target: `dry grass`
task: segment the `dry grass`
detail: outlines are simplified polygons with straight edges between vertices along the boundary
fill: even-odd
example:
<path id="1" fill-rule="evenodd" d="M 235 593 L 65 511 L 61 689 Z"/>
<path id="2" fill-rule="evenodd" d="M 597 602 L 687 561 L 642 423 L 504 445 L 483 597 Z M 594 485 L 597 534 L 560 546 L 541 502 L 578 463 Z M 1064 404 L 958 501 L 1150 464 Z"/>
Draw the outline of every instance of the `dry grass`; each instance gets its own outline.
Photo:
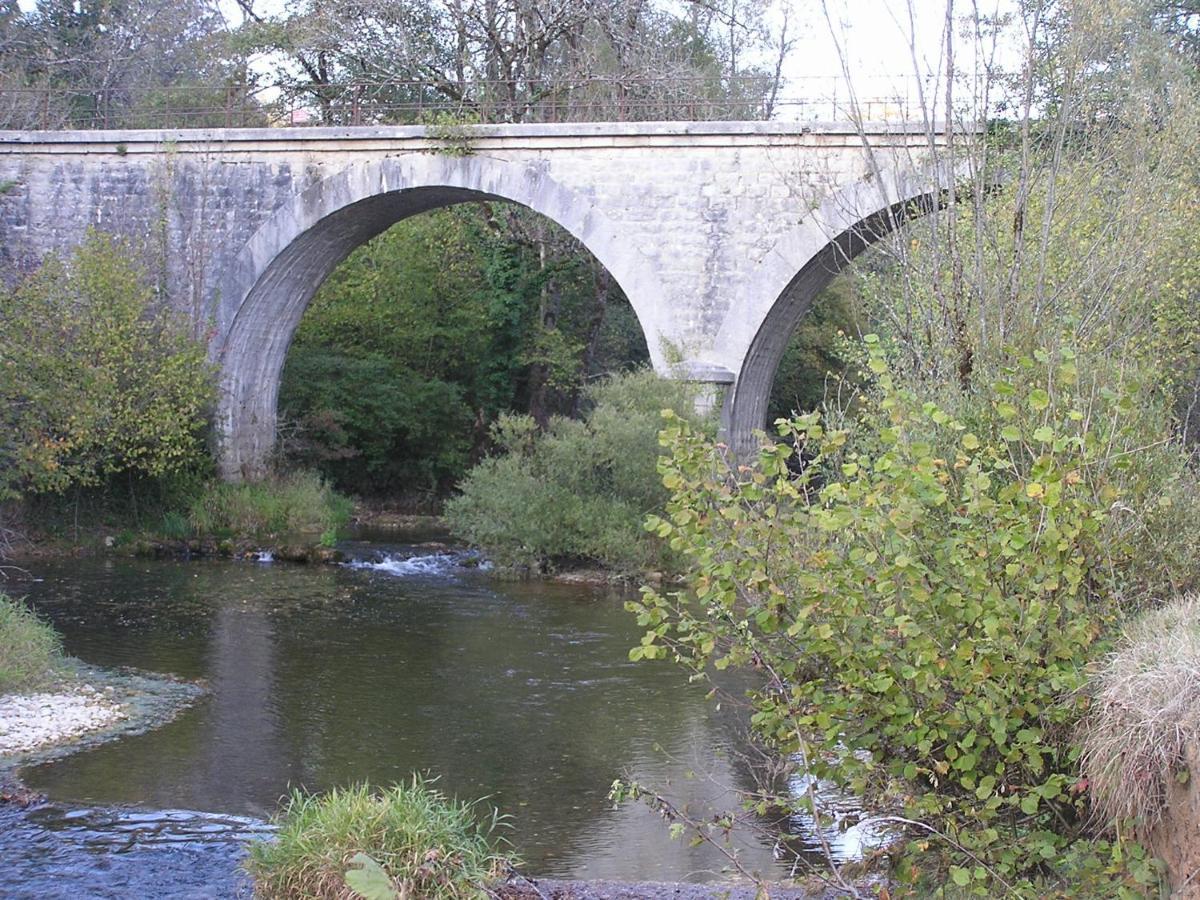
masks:
<path id="1" fill-rule="evenodd" d="M 1081 727 L 1083 776 L 1088 780 L 1094 813 L 1103 823 L 1132 819 L 1135 830 L 1144 837 L 1161 819 L 1168 794 L 1168 786 L 1184 766 L 1184 748 L 1200 740 L 1200 595 L 1190 595 L 1145 615 L 1128 627 L 1121 647 L 1111 655 L 1088 686 L 1093 698 L 1089 713 Z"/>

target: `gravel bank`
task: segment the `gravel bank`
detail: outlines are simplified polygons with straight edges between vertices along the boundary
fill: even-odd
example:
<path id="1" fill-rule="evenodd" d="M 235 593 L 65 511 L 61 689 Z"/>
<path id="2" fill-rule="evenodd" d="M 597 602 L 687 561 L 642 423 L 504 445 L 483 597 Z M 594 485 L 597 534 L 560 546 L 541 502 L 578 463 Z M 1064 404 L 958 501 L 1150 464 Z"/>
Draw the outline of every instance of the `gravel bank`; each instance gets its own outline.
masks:
<path id="1" fill-rule="evenodd" d="M 38 764 L 124 735 L 140 733 L 168 722 L 206 693 L 202 684 L 130 669 L 108 670 L 68 659 L 55 682 L 37 692 L 0 695 L 0 775 L 23 766 Z"/>
<path id="2" fill-rule="evenodd" d="M 81 737 L 127 718 L 129 714 L 126 708 L 112 699 L 113 689 L 98 689 L 88 685 L 77 685 L 58 691 L 0 696 L 0 756 L 26 753 Z"/>

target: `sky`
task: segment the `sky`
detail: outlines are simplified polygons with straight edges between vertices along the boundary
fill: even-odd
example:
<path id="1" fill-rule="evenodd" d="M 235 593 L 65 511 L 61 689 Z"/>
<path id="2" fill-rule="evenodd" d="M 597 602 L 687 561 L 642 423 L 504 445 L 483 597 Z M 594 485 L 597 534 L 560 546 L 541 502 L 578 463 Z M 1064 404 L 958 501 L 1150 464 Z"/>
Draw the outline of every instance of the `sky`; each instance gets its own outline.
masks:
<path id="1" fill-rule="evenodd" d="M 927 88 L 936 87 L 945 74 L 945 21 L 947 0 L 824 0 L 776 0 L 769 14 L 774 28 L 780 27 L 785 7 L 790 6 L 789 35 L 795 34 L 795 44 L 782 69 L 786 84 L 782 92 L 785 98 L 824 94 L 836 89 L 846 90 L 841 76 L 843 59 L 860 101 L 891 101 L 906 97 L 915 104 L 918 80 Z M 1015 12 L 1017 0 L 956 0 L 956 17 L 977 7 L 981 17 Z M 996 63 L 1009 70 L 1017 66 L 1021 57 L 1019 34 L 1012 29 L 998 45 L 995 55 Z M 977 68 L 973 43 L 957 34 L 955 44 L 955 65 L 960 74 L 971 73 Z M 793 118 L 785 107 L 779 115 Z"/>

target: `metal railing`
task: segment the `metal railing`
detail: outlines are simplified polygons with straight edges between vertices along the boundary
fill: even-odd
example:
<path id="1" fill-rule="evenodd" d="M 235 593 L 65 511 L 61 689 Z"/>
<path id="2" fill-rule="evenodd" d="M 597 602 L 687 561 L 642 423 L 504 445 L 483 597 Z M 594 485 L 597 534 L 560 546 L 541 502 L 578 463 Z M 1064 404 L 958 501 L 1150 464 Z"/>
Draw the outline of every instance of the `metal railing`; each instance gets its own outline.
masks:
<path id="1" fill-rule="evenodd" d="M 461 84 L 420 81 L 363 81 L 295 87 L 272 85 L 179 85 L 151 88 L 94 89 L 0 85 L 0 129 L 102 129 L 344 126 L 523 122 L 779 120 L 783 121 L 848 120 L 891 121 L 921 118 L 916 86 L 853 95 L 842 78 L 801 78 L 774 91 L 768 78 L 735 79 L 639 79 L 592 78 L 568 82 L 473 82 Z"/>

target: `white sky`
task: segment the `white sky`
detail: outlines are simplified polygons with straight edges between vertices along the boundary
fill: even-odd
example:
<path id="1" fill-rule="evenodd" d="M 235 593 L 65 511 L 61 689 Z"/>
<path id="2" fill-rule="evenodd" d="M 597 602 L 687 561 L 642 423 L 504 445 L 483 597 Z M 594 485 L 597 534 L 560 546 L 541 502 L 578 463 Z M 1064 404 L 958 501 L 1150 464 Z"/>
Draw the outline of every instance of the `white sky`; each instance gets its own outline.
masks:
<path id="1" fill-rule="evenodd" d="M 911 37 L 923 76 L 944 69 L 944 36 L 946 0 L 825 0 L 776 0 L 773 17 L 778 23 L 785 5 L 790 5 L 792 22 L 799 26 L 796 44 L 787 68 L 792 75 L 825 75 L 841 71 L 837 47 L 840 42 L 855 73 L 869 76 L 898 75 L 911 78 L 914 68 L 909 44 Z M 979 0 L 977 5 L 981 17 L 1016 11 L 1016 0 Z M 965 63 L 968 47 L 961 35 L 956 35 L 956 53 L 960 67 Z M 971 3 L 957 0 L 955 7 L 956 19 L 973 10 Z M 823 7 L 828 9 L 829 16 L 827 21 Z M 1012 46 L 1004 49 L 1011 56 Z M 961 31 L 961 22 L 955 27 Z"/>
<path id="2" fill-rule="evenodd" d="M 843 58 L 858 97 L 865 100 L 906 96 L 915 104 L 917 81 L 931 88 L 945 76 L 945 0 L 775 0 L 771 15 L 776 28 L 782 20 L 784 6 L 790 6 L 789 35 L 795 34 L 794 46 L 782 69 L 787 82 L 782 94 L 792 97 L 829 91 L 830 79 L 840 79 Z M 983 18 L 1016 12 L 1017 0 L 956 0 L 955 69 L 962 76 L 968 76 L 980 67 L 976 42 L 962 35 L 964 13 L 978 11 Z M 1009 71 L 1018 66 L 1021 58 L 1020 35 L 1011 27 L 995 50 L 986 48 L 994 63 Z"/>

